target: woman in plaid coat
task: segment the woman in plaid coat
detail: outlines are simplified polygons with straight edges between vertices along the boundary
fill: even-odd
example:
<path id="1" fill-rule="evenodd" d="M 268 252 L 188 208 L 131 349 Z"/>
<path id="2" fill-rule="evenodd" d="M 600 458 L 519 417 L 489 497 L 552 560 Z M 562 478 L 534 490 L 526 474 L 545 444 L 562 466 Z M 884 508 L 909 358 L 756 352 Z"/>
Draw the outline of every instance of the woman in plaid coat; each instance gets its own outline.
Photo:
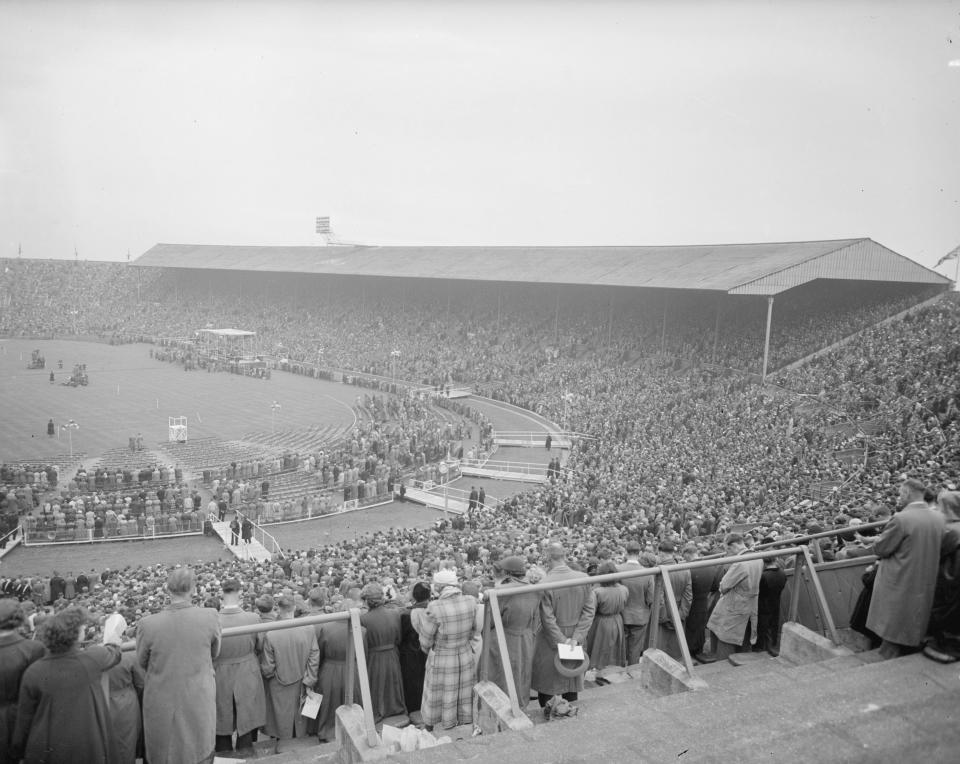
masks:
<path id="1" fill-rule="evenodd" d="M 477 602 L 474 597 L 462 594 L 455 572 L 451 570 L 440 570 L 433 576 L 434 590 L 439 596 L 428 605 L 420 637 L 421 648 L 428 653 L 425 674 L 421 712 L 424 723 L 429 728 L 439 725 L 443 730 L 472 722 L 472 695 L 476 665 L 470 642 L 475 633 Z"/>

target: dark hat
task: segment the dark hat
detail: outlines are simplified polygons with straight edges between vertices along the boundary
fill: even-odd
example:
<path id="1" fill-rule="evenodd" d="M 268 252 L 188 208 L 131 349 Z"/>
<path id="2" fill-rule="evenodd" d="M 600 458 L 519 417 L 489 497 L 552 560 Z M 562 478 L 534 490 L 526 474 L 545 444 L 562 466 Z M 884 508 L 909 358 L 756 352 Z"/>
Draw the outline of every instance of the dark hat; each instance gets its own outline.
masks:
<path id="1" fill-rule="evenodd" d="M 582 661 L 568 660 L 561 660 L 558 651 L 554 657 L 554 666 L 558 673 L 565 677 L 570 678 L 579 677 L 589 669 L 590 663 L 589 657 L 584 650 L 584 657 Z"/>
<path id="2" fill-rule="evenodd" d="M 524 575 L 526 571 L 526 567 L 523 558 L 516 556 L 509 556 L 495 563 L 494 567 L 510 575 L 519 577 Z"/>
<path id="3" fill-rule="evenodd" d="M 18 627 L 24 620 L 24 614 L 19 602 L 13 598 L 0 599 L 0 628 L 11 629 Z"/>

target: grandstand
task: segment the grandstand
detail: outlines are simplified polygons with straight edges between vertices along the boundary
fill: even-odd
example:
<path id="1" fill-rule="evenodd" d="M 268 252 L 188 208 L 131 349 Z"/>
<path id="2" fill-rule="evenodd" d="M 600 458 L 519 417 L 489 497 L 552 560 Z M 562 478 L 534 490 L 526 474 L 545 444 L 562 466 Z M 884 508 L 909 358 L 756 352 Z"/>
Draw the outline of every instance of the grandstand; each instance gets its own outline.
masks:
<path id="1" fill-rule="evenodd" d="M 128 284 L 132 271 L 144 273 L 144 301 L 114 301 L 111 315 L 39 316 L 16 295 L 32 295 L 29 264 L 12 260 L 12 311 L 0 319 L 4 333 L 19 336 L 93 336 L 109 342 L 147 342 L 166 355 L 169 337 L 187 337 L 200 326 L 250 326 L 252 353 L 295 375 L 350 386 L 355 427 L 309 421 L 267 430 L 266 419 L 231 436 L 158 446 L 194 473 L 206 491 L 216 484 L 246 484 L 236 503 L 281 523 L 329 513 L 331 502 L 379 502 L 390 477 L 429 484 L 457 446 L 484 452 L 504 442 L 491 465 L 544 464 L 563 448 L 563 471 L 512 497 L 485 486 L 501 503 L 462 532 L 404 526 L 385 513 L 381 531 L 327 544 L 300 532 L 294 547 L 348 576 L 388 575 L 400 583 L 412 558 L 435 564 L 441 553 L 462 556 L 472 545 L 498 555 L 511 551 L 536 561 L 543 538 L 562 540 L 579 566 L 621 556 L 626 537 L 655 548 L 658 539 L 692 540 L 709 553 L 725 530 L 739 528 L 786 539 L 822 528 L 830 537 L 812 546 L 814 559 L 794 567 L 795 617 L 818 639 L 857 647 L 859 656 L 826 654 L 816 664 L 764 661 L 755 668 L 694 667 L 715 692 L 659 692 L 641 667 L 592 686 L 583 721 L 558 735 L 567 754 L 602 729 L 604 740 L 594 750 L 609 761 L 643 760 L 643 752 L 602 720 L 624 722 L 631 703 L 643 704 L 643 721 L 666 740 L 672 714 L 706 715 L 713 709 L 746 708 L 777 729 L 778 751 L 797 752 L 809 718 L 834 746 L 824 760 L 856 759 L 853 738 L 830 727 L 830 713 L 855 726 L 861 709 L 875 702 L 899 728 L 916 723 L 923 700 L 956 697 L 955 677 L 922 669 L 919 655 L 891 668 L 875 665 L 847 628 L 866 559 L 830 561 L 848 542 L 850 520 L 874 521 L 891 502 L 898 476 L 907 472 L 938 488 L 960 481 L 960 304 L 945 294 L 949 281 L 868 239 L 697 247 L 529 248 L 295 248 L 158 245 L 130 265 L 63 264 L 85 275 L 93 296 L 109 273 Z M 711 729 L 724 756 L 766 761 L 771 750 L 737 751 L 741 738 L 759 735 L 760 725 L 737 721 L 724 709 Z M 510 760 L 520 743 L 506 735 L 495 744 L 456 742 L 457 756 L 438 750 L 433 759 Z M 255 570 L 217 561 L 201 571 L 211 580 L 240 569 L 248 579 L 280 585 L 288 579 L 268 562 Z M 659 742 L 647 757 L 710 760 L 711 749 Z M 558 746 L 542 728 L 522 733 L 531 757 L 549 759 Z M 151 455 L 104 451 L 100 466 L 148 469 Z M 927 719 L 923 749 L 932 760 L 944 760 L 933 742 L 953 733 Z M 764 698 L 750 697 L 750 688 L 776 695 L 796 719 L 774 719 Z M 456 383 L 472 396 L 451 401 L 425 395 Z M 874 689 L 892 681 L 910 691 L 899 707 L 893 693 Z M 71 277 L 46 264 L 41 273 L 53 287 Z M 877 735 L 894 759 L 907 744 Z M 478 579 L 490 574 L 487 557 L 469 568 Z M 682 662 L 670 667 L 678 682 L 692 673 Z M 269 474 L 269 498 L 257 496 L 263 474 Z M 813 678 L 827 697 L 813 700 Z M 539 434 L 555 433 L 552 452 Z M 69 537 L 66 522 L 48 532 Z M 804 702 L 817 708 L 805 718 Z"/>

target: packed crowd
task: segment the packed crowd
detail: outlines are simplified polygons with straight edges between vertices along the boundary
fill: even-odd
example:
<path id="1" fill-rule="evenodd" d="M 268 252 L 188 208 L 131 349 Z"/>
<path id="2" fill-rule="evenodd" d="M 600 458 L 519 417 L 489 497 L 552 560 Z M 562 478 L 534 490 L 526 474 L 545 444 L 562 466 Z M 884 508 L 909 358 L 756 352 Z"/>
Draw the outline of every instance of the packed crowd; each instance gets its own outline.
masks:
<path id="1" fill-rule="evenodd" d="M 261 565 L 247 562 L 199 564 L 187 599 L 215 606 L 225 581 L 239 580 L 237 606 L 261 613 L 268 596 L 292 605 L 285 612 L 330 612 L 365 600 L 371 613 L 413 600 L 412 610 L 433 608 L 433 619 L 450 603 L 461 648 L 475 636 L 462 601 L 512 576 L 517 582 L 537 580 L 543 564 L 587 573 L 633 562 L 648 566 L 685 556 L 746 548 L 757 540 L 784 541 L 808 531 L 850 527 L 850 542 L 826 553 L 855 554 L 877 542 L 856 537 L 859 523 L 891 517 L 901 474 L 948 490 L 960 481 L 960 453 L 957 446 L 960 304 L 948 297 L 903 319 L 865 329 L 858 340 L 759 386 L 745 375 L 711 366 L 713 332 L 704 332 L 696 313 L 670 312 L 663 332 L 664 305 L 640 305 L 615 311 L 565 302 L 562 324 L 542 295 L 493 307 L 490 295 L 463 296 L 456 307 L 396 296 L 335 296 L 319 311 L 268 305 L 255 297 L 236 307 L 226 298 L 140 305 L 124 326 L 130 337 L 185 333 L 209 322 L 225 325 L 244 319 L 266 348 L 325 365 L 414 380 L 431 385 L 465 382 L 544 415 L 578 434 L 562 469 L 553 470 L 549 483 L 515 497 L 495 511 L 484 507 L 455 530 L 443 520 L 431 531 L 396 528 L 285 556 Z M 383 393 L 367 396 L 374 417 L 351 443 L 335 454 L 314 455 L 313 470 L 337 483 L 346 466 L 363 471 L 390 457 L 419 467 L 448 452 L 462 433 L 447 430 L 417 400 Z M 62 595 L 49 579 L 9 576 L 1 586 L 41 612 L 83 607 L 93 615 L 95 639 L 107 631 L 108 616 L 140 625 L 168 605 L 167 570 L 141 566 L 105 576 L 67 577 Z M 823 346 L 926 296 L 899 292 L 820 310 L 810 293 L 775 331 L 775 366 Z M 757 329 L 748 309 L 720 335 L 717 361 L 736 368 L 755 367 Z M 444 726 L 462 720 L 456 691 L 422 717 Z M 692 643 L 709 632 L 703 602 L 691 594 L 686 615 Z M 624 593 L 615 587 L 592 594 L 593 611 L 614 616 Z M 1 328 L 13 334 L 37 332 L 32 313 Z M 432 580 L 442 607 L 417 598 L 417 584 Z M 381 718 L 412 707 L 385 692 Z M 714 622 L 713 636 L 737 647 L 728 624 Z M 559 684 L 543 683 L 543 705 L 566 692 Z M 720 543 L 731 528 L 753 528 L 753 536 Z M 629 657 L 630 625 L 621 613 L 625 659 Z M 723 596 L 722 576 L 698 584 Z M 862 459 L 839 459 L 838 452 L 861 451 Z"/>
<path id="2" fill-rule="evenodd" d="M 756 372 L 760 369 L 766 302 L 755 298 L 736 298 L 720 308 L 719 335 L 713 338 L 718 305 L 699 296 L 675 295 L 669 303 L 647 297 L 616 302 L 605 292 L 581 288 L 556 290 L 523 286 L 475 287 L 445 286 L 447 300 L 438 300 L 434 287 L 367 287 L 318 281 L 315 289 L 301 291 L 301 284 L 288 284 L 297 294 L 296 300 L 279 302 L 268 293 L 228 294 L 209 280 L 194 279 L 182 284 L 173 272 L 114 263 L 5 259 L 0 277 L 0 302 L 10 307 L 0 315 L 0 334 L 11 336 L 98 336 L 113 342 L 166 338 L 187 339 L 204 327 L 239 327 L 256 332 L 255 354 L 439 385 L 456 381 L 486 386 L 511 377 L 529 377 L 544 363 L 602 350 L 612 358 L 648 357 L 660 353 Z M 776 369 L 932 295 L 929 287 L 841 285 L 805 287 L 778 298 L 771 342 L 771 364 Z"/>

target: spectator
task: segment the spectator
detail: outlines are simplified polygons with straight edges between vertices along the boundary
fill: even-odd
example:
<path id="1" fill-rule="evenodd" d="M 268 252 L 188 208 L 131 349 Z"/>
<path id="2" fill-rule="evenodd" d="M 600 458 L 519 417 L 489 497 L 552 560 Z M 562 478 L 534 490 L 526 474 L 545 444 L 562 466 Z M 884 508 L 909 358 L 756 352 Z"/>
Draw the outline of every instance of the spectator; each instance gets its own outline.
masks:
<path id="1" fill-rule="evenodd" d="M 144 674 L 137 662 L 135 652 L 124 652 L 121 661 L 107 672 L 108 700 L 113 730 L 113 741 L 117 764 L 135 764 L 137 758 L 143 758 L 144 753 L 143 748 L 141 700 L 144 684 Z M 121 646 L 128 625 L 122 615 L 115 613 L 108 616 L 104 625 L 103 643 Z"/>
<path id="2" fill-rule="evenodd" d="M 564 676 L 557 668 L 557 645 L 562 642 L 572 646 L 584 644 L 594 617 L 596 601 L 592 587 L 588 585 L 545 591 L 542 596 L 540 606 L 541 629 L 536 638 L 531 687 L 538 691 L 538 703 L 542 709 L 552 697 L 559 694 L 567 701 L 575 701 L 583 687 L 583 673 L 570 677 Z M 546 548 L 547 572 L 542 583 L 565 581 L 587 577 L 585 573 L 573 570 L 567 564 L 567 553 L 560 544 L 552 543 Z"/>
<path id="3" fill-rule="evenodd" d="M 639 662 L 646 645 L 647 631 L 653 599 L 654 582 L 653 576 L 627 578 L 622 581 L 628 591 L 628 598 L 622 614 L 625 632 L 626 661 L 629 666 Z M 641 565 L 639 557 L 641 549 L 640 544 L 634 540 L 626 543 L 626 562 L 618 567 L 619 572 L 641 570 Z"/>
<path id="4" fill-rule="evenodd" d="M 756 641 L 759 586 L 763 568 L 762 560 L 732 563 L 719 582 L 720 597 L 706 625 L 718 640 L 714 656 L 721 661 L 733 653 L 747 650 Z M 746 547 L 740 534 L 728 534 L 724 540 L 727 555 L 736 556 L 746 553 Z"/>
<path id="5" fill-rule="evenodd" d="M 682 660 L 679 638 L 665 598 L 662 598 L 659 610 L 659 628 L 657 638 L 657 647 L 678 661 Z M 667 577 L 678 608 L 682 631 L 692 603 L 692 579 L 690 570 L 672 570 Z M 660 556 L 657 564 L 668 566 L 683 561 L 675 556 L 676 545 L 670 539 L 663 539 L 658 546 Z"/>
<path id="6" fill-rule="evenodd" d="M 101 683 L 102 674 L 121 661 L 121 651 L 115 644 L 95 645 L 81 651 L 79 644 L 87 618 L 85 611 L 76 607 L 69 607 L 45 620 L 39 631 L 40 641 L 47 647 L 48 654 L 31 664 L 22 676 L 16 723 L 11 749 L 13 761 L 61 763 L 111 761 L 113 757 L 113 732 L 110 714 Z"/>
<path id="7" fill-rule="evenodd" d="M 379 583 L 372 582 L 363 587 L 361 596 L 369 611 L 361 615 L 361 623 L 366 629 L 369 648 L 367 655 L 367 666 L 371 692 L 371 700 L 374 718 L 378 723 L 385 718 L 405 714 L 404 690 L 399 651 L 402 638 L 400 611 L 393 607 L 386 607 L 383 589 Z"/>
<path id="8" fill-rule="evenodd" d="M 347 697 L 346 686 L 347 652 L 354 649 L 347 623 L 343 621 L 322 624 L 318 633 L 318 644 L 320 668 L 317 690 L 323 697 L 319 714 L 313 725 L 308 721 L 308 734 L 316 734 L 320 743 L 325 743 L 335 738 L 336 710 L 341 705 L 361 702 L 361 694 L 358 668 L 355 662 L 353 680 L 354 694 L 352 699 Z M 343 612 L 349 609 L 354 603 L 348 600 L 343 600 L 333 607 L 333 612 Z M 360 637 L 366 653 L 367 643 L 367 630 L 361 626 Z"/>
<path id="9" fill-rule="evenodd" d="M 304 737 L 306 733 L 305 722 L 300 713 L 300 701 L 303 688 L 313 688 L 317 679 L 319 660 L 319 651 L 314 628 L 308 625 L 268 632 L 264 638 L 261 660 L 261 674 L 268 681 L 265 732 L 276 740 L 275 753 L 280 753 L 284 748 L 284 742 L 296 737 Z M 279 622 L 294 619 L 296 603 L 291 595 L 281 594 L 276 601 Z"/>
<path id="10" fill-rule="evenodd" d="M 882 639 L 880 654 L 885 658 L 895 658 L 916 648 L 924 637 L 932 608 L 945 523 L 943 515 L 931 509 L 924 499 L 925 484 L 915 479 L 907 479 L 900 486 L 901 511 L 894 515 L 872 546 L 872 550 L 879 560 L 866 626 Z"/>
<path id="11" fill-rule="evenodd" d="M 781 594 L 786 585 L 787 578 L 777 558 L 767 558 L 763 561 L 763 569 L 759 585 L 758 596 L 757 627 L 757 637 L 753 651 L 767 651 L 774 656 L 778 655 L 780 624 Z"/>
<path id="12" fill-rule="evenodd" d="M 626 649 L 622 614 L 629 596 L 628 588 L 623 584 L 615 581 L 608 581 L 594 587 L 596 602 L 596 611 L 586 642 L 586 651 L 590 658 L 590 668 L 602 669 L 609 666 L 626 666 Z M 598 566 L 597 575 L 604 575 L 617 572 L 616 565 L 611 561 L 605 561 Z"/>
<path id="13" fill-rule="evenodd" d="M 215 660 L 217 723 L 215 752 L 252 751 L 255 731 L 266 723 L 266 713 L 264 687 L 260 672 L 259 661 L 263 634 L 222 637 L 220 653 Z M 243 610 L 240 602 L 242 587 L 239 579 L 231 578 L 222 583 L 222 601 L 219 613 L 220 629 L 257 624 L 261 622 L 257 615 Z M 234 731 L 238 735 L 234 744 Z"/>
<path id="14" fill-rule="evenodd" d="M 710 566 L 690 568 L 691 582 L 691 600 L 690 609 L 684 624 L 685 635 L 690 653 L 694 658 L 703 662 L 706 626 L 708 617 L 708 603 L 710 593 L 716 573 L 716 569 Z M 687 543 L 682 550 L 682 556 L 685 562 L 692 562 L 700 558 L 699 548 L 693 543 Z"/>
<path id="15" fill-rule="evenodd" d="M 411 592 L 412 600 L 408 608 L 401 612 L 401 643 L 399 649 L 399 654 L 403 684 L 403 692 L 406 710 L 411 717 L 411 721 L 420 721 L 412 717 L 413 713 L 419 717 L 422 698 L 426 660 L 426 656 L 420 647 L 420 635 L 426 615 L 426 609 L 430 599 L 430 587 L 426 584 L 418 581 L 413 586 Z"/>
<path id="16" fill-rule="evenodd" d="M 17 715 L 17 702 L 22 677 L 28 666 L 44 656 L 44 645 L 31 639 L 25 639 L 18 631 L 27 623 L 24 610 L 15 598 L 0 599 L 0 764 L 15 761 L 9 757 Z"/>
<path id="17" fill-rule="evenodd" d="M 437 726 L 447 729 L 473 722 L 473 707 L 472 692 L 475 680 L 476 665 L 471 645 L 476 629 L 477 602 L 473 597 L 463 594 L 455 572 L 451 570 L 441 570 L 433 575 L 433 590 L 436 597 L 428 606 L 420 639 L 421 648 L 427 653 L 421 714 L 428 731 Z"/>
<path id="18" fill-rule="evenodd" d="M 536 631 L 538 627 L 540 594 L 532 591 L 531 593 L 497 597 L 514 685 L 521 710 L 528 704 L 530 697 Z M 507 588 L 525 585 L 524 577 L 526 570 L 524 560 L 518 556 L 508 556 L 493 564 L 496 588 Z M 507 692 L 504 665 L 497 638 L 491 633 L 490 660 L 490 680 Z"/>
<path id="19" fill-rule="evenodd" d="M 143 704 L 144 734 L 146 757 L 151 764 L 207 761 L 214 755 L 216 730 L 216 685 L 213 662 L 220 652 L 221 633 L 217 611 L 193 606 L 191 598 L 196 588 L 194 573 L 189 567 L 175 568 L 167 578 L 166 587 L 171 602 L 163 611 L 146 617 L 139 622 L 136 640 L 138 663 L 145 672 Z"/>
<path id="20" fill-rule="evenodd" d="M 926 654 L 937 653 L 933 656 L 944 662 L 953 662 L 960 659 L 960 493 L 953 491 L 943 491 L 938 496 L 938 506 L 945 519 L 945 528 L 940 556 L 940 564 L 928 631 L 931 637 Z"/>

